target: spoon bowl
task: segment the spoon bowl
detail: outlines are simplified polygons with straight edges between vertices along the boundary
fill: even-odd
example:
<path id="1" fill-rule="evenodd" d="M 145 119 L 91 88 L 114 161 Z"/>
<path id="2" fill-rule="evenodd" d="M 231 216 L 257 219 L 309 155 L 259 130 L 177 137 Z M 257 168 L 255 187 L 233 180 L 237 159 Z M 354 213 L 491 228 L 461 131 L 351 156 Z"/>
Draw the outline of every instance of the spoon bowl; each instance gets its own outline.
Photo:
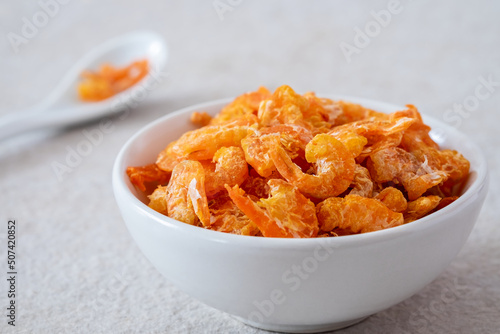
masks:
<path id="1" fill-rule="evenodd" d="M 153 32 L 134 32 L 110 40 L 96 47 L 75 63 L 56 87 L 43 101 L 28 110 L 12 113 L 0 119 L 0 140 L 16 135 L 25 131 L 50 127 L 60 127 L 73 125 L 116 113 L 133 104 L 134 100 L 141 100 L 144 96 L 144 91 L 148 89 L 147 84 L 159 74 L 165 66 L 168 53 L 166 45 L 161 36 Z M 150 71 L 142 80 L 133 86 L 107 99 L 96 102 L 87 102 L 80 100 L 77 94 L 77 88 L 81 73 L 86 70 L 97 70 L 99 66 L 105 63 L 110 63 L 117 67 L 125 66 L 138 59 L 148 59 Z"/>

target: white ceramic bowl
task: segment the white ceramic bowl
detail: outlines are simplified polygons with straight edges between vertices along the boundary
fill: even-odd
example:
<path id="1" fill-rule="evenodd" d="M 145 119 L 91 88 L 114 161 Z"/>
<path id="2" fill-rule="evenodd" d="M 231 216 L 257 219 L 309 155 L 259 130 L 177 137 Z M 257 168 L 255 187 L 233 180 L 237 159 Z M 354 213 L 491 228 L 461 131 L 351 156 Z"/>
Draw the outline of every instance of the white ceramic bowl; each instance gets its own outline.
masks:
<path id="1" fill-rule="evenodd" d="M 204 110 L 214 115 L 231 100 L 220 100 L 183 109 L 162 118 L 143 128 L 126 143 L 117 157 L 113 171 L 113 187 L 116 199 L 130 233 L 144 254 L 163 275 L 180 289 L 206 304 L 229 314 L 250 325 L 268 330 L 292 332 L 311 332 L 331 330 L 347 326 L 394 305 L 413 295 L 436 278 L 455 257 L 466 241 L 477 218 L 487 191 L 487 166 L 481 151 L 467 137 L 448 125 L 425 116 L 423 120 L 433 128 L 433 138 L 444 148 L 453 148 L 461 152 L 471 162 L 471 174 L 464 194 L 454 203 L 431 215 L 409 224 L 385 230 L 358 235 L 315 239 L 283 239 L 241 236 L 212 231 L 182 223 L 155 212 L 143 203 L 144 199 L 134 188 L 125 173 L 127 166 L 138 166 L 154 162 L 158 153 L 170 142 L 194 127 L 188 119 L 193 111 Z M 362 99 L 332 96 L 354 102 L 379 111 L 392 112 L 402 107 Z"/>

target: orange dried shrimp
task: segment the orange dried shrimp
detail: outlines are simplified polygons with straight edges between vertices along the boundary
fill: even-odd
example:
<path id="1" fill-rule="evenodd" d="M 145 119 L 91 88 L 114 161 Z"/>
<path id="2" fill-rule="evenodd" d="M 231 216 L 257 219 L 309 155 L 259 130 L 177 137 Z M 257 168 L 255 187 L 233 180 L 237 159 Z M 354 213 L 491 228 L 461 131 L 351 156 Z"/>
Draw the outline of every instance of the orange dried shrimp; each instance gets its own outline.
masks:
<path id="1" fill-rule="evenodd" d="M 134 62 L 129 65 L 122 68 L 116 68 L 109 64 L 105 64 L 101 66 L 99 71 L 95 72 L 89 71 L 84 71 L 81 75 L 84 80 L 78 85 L 78 93 L 81 100 L 92 102 L 104 100 L 129 88 L 137 83 L 146 76 L 149 70 L 148 60 L 140 60 Z"/>
<path id="2" fill-rule="evenodd" d="M 320 98 L 313 93 L 298 94 L 288 86 L 281 86 L 273 93 L 263 87 L 238 97 L 214 117 L 202 111 L 193 113 L 190 120 L 201 128 L 186 133 L 168 145 L 158 156 L 156 163 L 140 167 L 128 167 L 127 172 L 131 182 L 149 198 L 149 206 L 162 214 L 185 223 L 221 232 L 253 236 L 292 238 L 305 238 L 348 235 L 376 231 L 409 223 L 441 209 L 456 200 L 469 174 L 469 161 L 455 150 L 441 150 L 429 135 L 429 129 L 414 106 L 387 115 L 353 103 Z"/>

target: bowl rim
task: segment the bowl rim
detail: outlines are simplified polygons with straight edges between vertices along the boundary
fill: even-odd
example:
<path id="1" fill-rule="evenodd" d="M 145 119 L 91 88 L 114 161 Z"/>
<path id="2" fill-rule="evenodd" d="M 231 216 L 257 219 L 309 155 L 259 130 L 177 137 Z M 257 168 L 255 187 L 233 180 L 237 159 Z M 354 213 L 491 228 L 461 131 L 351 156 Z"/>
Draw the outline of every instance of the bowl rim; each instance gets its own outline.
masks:
<path id="1" fill-rule="evenodd" d="M 432 122 L 437 124 L 447 133 L 467 139 L 467 145 L 476 152 L 477 164 L 476 169 L 477 177 L 463 194 L 454 202 L 440 210 L 410 223 L 378 231 L 338 237 L 316 238 L 276 238 L 248 236 L 221 232 L 190 225 L 173 219 L 155 211 L 147 206 L 132 193 L 125 182 L 126 176 L 124 162 L 127 152 L 134 142 L 156 126 L 178 116 L 198 110 L 219 105 L 223 106 L 232 101 L 234 97 L 209 101 L 185 107 L 169 113 L 145 125 L 126 141 L 120 150 L 113 165 L 112 175 L 113 190 L 118 203 L 118 195 L 123 194 L 129 204 L 156 223 L 179 232 L 189 234 L 192 239 L 202 239 L 219 243 L 260 248 L 265 247 L 284 247 L 297 249 L 314 247 L 321 243 L 333 243 L 338 246 L 347 245 L 369 244 L 383 242 L 403 235 L 416 233 L 430 228 L 444 218 L 451 210 L 465 208 L 465 202 L 474 201 L 478 193 L 487 188 L 488 171 L 485 156 L 481 148 L 471 141 L 467 135 L 447 124 L 433 117 L 423 114 L 424 123 Z M 368 104 L 368 108 L 383 112 L 388 109 L 403 110 L 404 106 L 370 99 L 344 95 L 322 94 L 317 96 L 329 98 L 335 100 L 342 100 L 363 105 Z M 437 221 L 433 224 L 429 224 L 429 221 Z"/>

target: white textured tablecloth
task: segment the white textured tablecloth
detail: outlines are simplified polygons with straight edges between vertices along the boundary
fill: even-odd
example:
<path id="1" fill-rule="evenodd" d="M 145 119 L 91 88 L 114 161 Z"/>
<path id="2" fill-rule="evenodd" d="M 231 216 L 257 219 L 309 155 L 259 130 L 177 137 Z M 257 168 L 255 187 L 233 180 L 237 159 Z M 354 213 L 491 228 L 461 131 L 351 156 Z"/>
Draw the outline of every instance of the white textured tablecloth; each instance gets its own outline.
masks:
<path id="1" fill-rule="evenodd" d="M 413 297 L 340 333 L 500 333 L 500 272 L 499 183 L 500 155 L 498 150 L 500 119 L 500 1 L 458 1 L 402 0 L 396 6 L 386 1 L 215 1 L 217 12 L 212 1 L 67 1 L 43 0 L 37 1 L 1 1 L 0 9 L 0 115 L 12 113 L 35 104 L 48 94 L 73 63 L 94 46 L 115 36 L 139 29 L 155 30 L 165 37 L 171 51 L 164 83 L 152 92 L 146 102 L 125 118 L 112 120 L 113 128 L 81 161 L 59 180 L 53 168 L 54 162 L 64 163 L 69 150 L 74 149 L 85 139 L 84 131 L 99 129 L 98 122 L 68 130 L 32 134 L 0 143 L 0 310 L 0 333 L 262 333 L 194 300 L 173 286 L 156 271 L 143 256 L 128 233 L 116 206 L 111 187 L 111 167 L 119 149 L 130 136 L 147 123 L 171 111 L 203 101 L 237 95 L 264 85 L 272 89 L 287 83 L 300 92 L 310 91 L 358 96 L 400 104 L 413 103 L 423 112 L 444 120 L 468 134 L 486 153 L 491 175 L 490 191 L 476 226 L 462 251 L 443 274 Z M 16 327 L 7 325 L 7 219 L 15 219 L 17 223 L 17 266 Z M 394 11 L 382 24 L 376 23 L 372 12 Z M 469 111 L 459 115 L 453 104 L 468 104 Z M 23 27 L 36 21 L 40 27 L 30 33 Z M 359 36 L 358 30 L 370 29 L 368 41 Z M 483 81 L 493 82 L 487 88 Z"/>

